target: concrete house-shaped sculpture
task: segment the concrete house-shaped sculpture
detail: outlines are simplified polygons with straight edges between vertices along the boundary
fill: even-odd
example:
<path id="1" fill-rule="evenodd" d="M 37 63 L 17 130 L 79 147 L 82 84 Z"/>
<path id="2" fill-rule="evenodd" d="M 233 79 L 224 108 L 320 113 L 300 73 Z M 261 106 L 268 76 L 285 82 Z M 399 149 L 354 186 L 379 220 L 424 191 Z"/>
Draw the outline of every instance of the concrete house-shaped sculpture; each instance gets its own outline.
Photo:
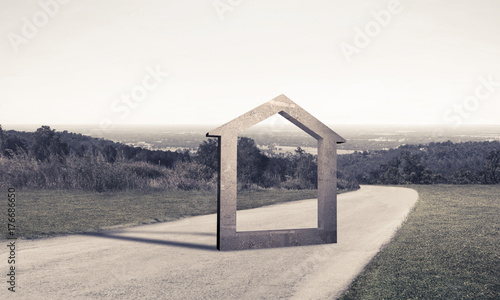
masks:
<path id="1" fill-rule="evenodd" d="M 207 137 L 217 137 L 219 148 L 219 168 L 217 226 L 217 250 L 234 250 L 320 244 L 337 242 L 337 205 L 336 190 L 337 182 L 336 173 L 337 169 L 336 164 L 337 159 L 336 144 L 346 142 L 343 138 L 284 95 L 280 95 L 233 120 L 207 133 Z M 278 113 L 317 140 L 318 156 L 318 228 L 236 232 L 237 180 L 237 147 L 238 133 L 266 119 Z"/>

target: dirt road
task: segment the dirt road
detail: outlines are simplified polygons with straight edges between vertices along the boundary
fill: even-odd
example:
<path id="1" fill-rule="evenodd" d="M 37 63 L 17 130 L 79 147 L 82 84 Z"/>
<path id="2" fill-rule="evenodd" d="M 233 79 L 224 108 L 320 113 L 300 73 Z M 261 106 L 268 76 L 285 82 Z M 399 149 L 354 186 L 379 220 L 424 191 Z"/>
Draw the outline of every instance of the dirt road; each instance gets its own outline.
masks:
<path id="1" fill-rule="evenodd" d="M 412 189 L 389 187 L 363 186 L 360 191 L 338 195 L 338 244 L 227 252 L 220 252 L 215 249 L 216 216 L 210 215 L 188 218 L 177 221 L 136 227 L 100 234 L 67 236 L 33 241 L 17 240 L 16 283 L 16 299 L 280 299 L 333 299 L 340 294 L 394 233 L 418 198 L 417 193 Z M 238 230 L 253 230 L 287 228 L 315 227 L 316 200 L 304 200 L 295 202 L 238 212 Z M 2 265 L 2 274 L 7 271 L 7 249 L 5 245 L 1 251 Z M 3 290 L 0 294 L 9 296 L 6 280 L 2 280 Z"/>

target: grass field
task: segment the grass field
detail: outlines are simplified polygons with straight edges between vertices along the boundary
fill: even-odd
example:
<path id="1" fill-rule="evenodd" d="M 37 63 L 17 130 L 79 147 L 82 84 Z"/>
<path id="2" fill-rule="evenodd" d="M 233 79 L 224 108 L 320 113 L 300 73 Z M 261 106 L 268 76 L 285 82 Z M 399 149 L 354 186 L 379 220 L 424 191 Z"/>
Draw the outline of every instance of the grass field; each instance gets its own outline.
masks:
<path id="1" fill-rule="evenodd" d="M 191 191 L 175 190 L 148 192 L 135 191 L 98 193 L 75 190 L 17 190 L 16 195 L 16 223 L 18 237 L 33 238 L 84 232 L 93 232 L 108 228 L 168 221 L 190 216 L 215 213 L 217 205 L 217 196 L 215 191 Z M 317 198 L 317 190 L 270 190 L 245 191 L 238 193 L 238 209 L 245 209 L 287 201 Z M 6 229 L 7 217 L 7 191 L 4 191 L 5 199 L 4 213 L 0 213 L 0 223 Z M 6 230 L 5 229 L 1 237 L 6 238 Z"/>
<path id="2" fill-rule="evenodd" d="M 440 185 L 430 186 L 410 186 L 418 191 L 420 198 L 405 223 L 396 234 L 392 242 L 385 247 L 372 261 L 340 299 L 500 299 L 500 186 L 472 185 L 460 186 Z"/>

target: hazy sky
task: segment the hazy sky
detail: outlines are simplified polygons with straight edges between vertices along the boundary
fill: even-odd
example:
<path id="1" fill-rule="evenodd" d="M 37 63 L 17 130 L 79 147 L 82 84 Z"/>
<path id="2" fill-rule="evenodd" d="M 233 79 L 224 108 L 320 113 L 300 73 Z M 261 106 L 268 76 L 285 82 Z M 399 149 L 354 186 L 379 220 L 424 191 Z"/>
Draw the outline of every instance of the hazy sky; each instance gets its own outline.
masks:
<path id="1" fill-rule="evenodd" d="M 500 124 L 500 0 L 348 1 L 283 1 L 195 0 L 191 1 L 129 0 L 19 0 L 0 3 L 0 124 L 128 124 L 221 124 L 283 93 L 326 124 Z"/>

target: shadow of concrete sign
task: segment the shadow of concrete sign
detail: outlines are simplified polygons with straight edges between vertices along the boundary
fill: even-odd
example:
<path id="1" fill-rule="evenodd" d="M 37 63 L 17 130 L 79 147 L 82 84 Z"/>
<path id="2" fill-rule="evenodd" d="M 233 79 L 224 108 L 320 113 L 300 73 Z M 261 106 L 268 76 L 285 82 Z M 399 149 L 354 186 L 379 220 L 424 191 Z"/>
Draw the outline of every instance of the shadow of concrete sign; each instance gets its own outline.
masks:
<path id="1" fill-rule="evenodd" d="M 336 173 L 337 169 L 336 164 L 337 159 L 336 144 L 346 142 L 343 138 L 303 109 L 284 95 L 280 95 L 233 120 L 207 133 L 207 137 L 217 137 L 219 148 L 219 169 L 217 223 L 217 250 L 234 250 L 293 246 L 332 243 L 337 243 L 337 206 L 336 189 L 337 183 Z M 318 227 L 314 228 L 236 232 L 237 191 L 237 147 L 238 133 L 276 114 L 279 114 L 317 140 L 318 160 Z"/>

